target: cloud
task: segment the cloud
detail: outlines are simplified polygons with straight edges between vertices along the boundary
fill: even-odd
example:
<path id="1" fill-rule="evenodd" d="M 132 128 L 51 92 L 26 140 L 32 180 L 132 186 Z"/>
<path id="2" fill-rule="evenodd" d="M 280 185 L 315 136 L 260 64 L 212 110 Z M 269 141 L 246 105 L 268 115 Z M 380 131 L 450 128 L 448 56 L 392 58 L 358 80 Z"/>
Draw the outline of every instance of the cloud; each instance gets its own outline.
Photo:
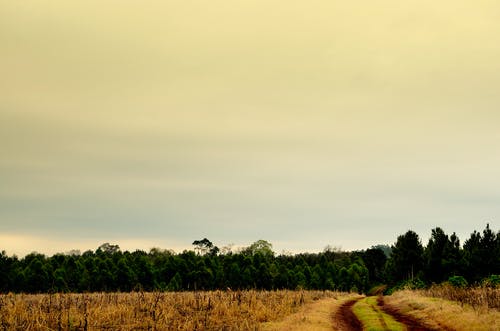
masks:
<path id="1" fill-rule="evenodd" d="M 282 249 L 320 249 L 330 243 L 349 249 L 390 241 L 410 225 L 423 234 L 442 223 L 466 235 L 490 219 L 493 226 L 500 210 L 494 205 L 499 193 L 498 169 L 499 73 L 500 46 L 494 42 L 499 23 L 496 3 L 462 4 L 450 1 L 378 5 L 326 1 L 295 5 L 279 1 L 227 2 L 153 2 L 150 7 L 122 1 L 119 6 L 92 1 L 77 4 L 60 1 L 49 7 L 31 2 L 1 4 L 0 65 L 0 147 L 4 156 L 0 160 L 0 232 L 36 238 L 69 237 L 76 244 L 81 236 L 147 241 L 160 235 L 167 242 L 187 242 L 207 236 L 216 241 L 246 244 L 260 238 L 291 245 Z"/>

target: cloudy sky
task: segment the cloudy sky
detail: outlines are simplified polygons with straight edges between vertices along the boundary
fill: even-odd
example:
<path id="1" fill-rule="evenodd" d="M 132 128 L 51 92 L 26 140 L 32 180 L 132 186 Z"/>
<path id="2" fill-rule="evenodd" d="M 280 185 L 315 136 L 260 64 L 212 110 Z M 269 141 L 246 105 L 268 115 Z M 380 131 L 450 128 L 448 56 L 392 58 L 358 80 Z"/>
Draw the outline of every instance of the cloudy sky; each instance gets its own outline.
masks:
<path id="1" fill-rule="evenodd" d="M 76 249 L 94 249 L 105 241 L 118 244 L 124 249 L 171 248 L 178 251 L 191 246 L 191 241 L 207 237 L 218 245 L 247 245 L 261 238 L 272 242 L 276 251 L 320 251 L 327 245 L 359 250 L 380 243 L 393 243 L 398 235 L 412 228 L 426 241 L 432 228 L 439 226 L 465 240 L 474 229 L 483 230 L 487 222 L 498 231 L 500 211 L 500 6 L 497 1 L 399 1 L 275 0 L 147 1 L 0 1 L 0 249 L 19 256 L 35 250 L 48 254 Z"/>

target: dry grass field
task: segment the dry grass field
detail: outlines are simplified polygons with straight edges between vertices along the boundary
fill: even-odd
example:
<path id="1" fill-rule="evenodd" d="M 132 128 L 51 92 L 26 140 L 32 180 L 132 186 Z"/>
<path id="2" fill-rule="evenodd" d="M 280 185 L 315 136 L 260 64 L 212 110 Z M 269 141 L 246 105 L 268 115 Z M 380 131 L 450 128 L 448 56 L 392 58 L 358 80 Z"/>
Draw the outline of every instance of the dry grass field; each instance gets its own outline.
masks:
<path id="1" fill-rule="evenodd" d="M 266 331 L 283 330 L 321 330 L 342 329 L 341 323 L 343 315 L 335 314 L 345 302 L 363 298 L 356 294 L 325 291 L 244 291 L 99 293 L 79 294 L 0 294 L 0 330 L 187 330 L 262 330 Z M 441 286 L 419 291 L 404 290 L 384 297 L 385 304 L 433 329 L 454 330 L 500 330 L 500 312 L 498 307 L 499 289 L 485 288 L 459 289 Z M 353 308 L 358 317 L 369 326 L 373 326 L 370 320 L 379 321 L 382 314 L 373 296 L 359 301 Z M 383 321 L 388 325 L 393 321 L 389 317 Z M 375 319 L 369 316 L 372 310 L 376 313 Z"/>
<path id="2" fill-rule="evenodd" d="M 353 299 L 363 297 L 358 294 L 339 293 L 338 295 L 332 297 L 330 296 L 326 298 L 308 303 L 301 307 L 297 312 L 287 316 L 283 319 L 263 323 L 260 327 L 264 331 L 320 331 L 343 330 L 343 326 L 334 318 L 335 314 L 345 302 Z"/>
<path id="3" fill-rule="evenodd" d="M 420 290 L 416 291 L 408 290 L 399 291 L 385 297 L 386 304 L 396 308 L 401 313 L 412 317 L 423 322 L 428 326 L 435 329 L 452 330 L 500 330 L 500 312 L 499 308 L 500 289 L 484 288 L 459 289 L 441 286 L 432 288 L 427 290 Z"/>
<path id="4" fill-rule="evenodd" d="M 420 290 L 419 293 L 426 296 L 446 299 L 458 302 L 463 305 L 467 305 L 479 310 L 500 309 L 500 288 L 490 287 L 487 286 L 459 288 L 444 284 L 439 285 L 435 285 L 426 290 Z"/>
<path id="5" fill-rule="evenodd" d="M 211 292 L 154 292 L 71 294 L 40 294 L 36 295 L 20 294 L 12 294 L 0 295 L 0 330 L 155 330 L 259 330 L 264 322 L 277 321 L 297 312 L 300 308 L 319 300 L 340 297 L 340 293 L 325 291 L 215 291 Z"/>

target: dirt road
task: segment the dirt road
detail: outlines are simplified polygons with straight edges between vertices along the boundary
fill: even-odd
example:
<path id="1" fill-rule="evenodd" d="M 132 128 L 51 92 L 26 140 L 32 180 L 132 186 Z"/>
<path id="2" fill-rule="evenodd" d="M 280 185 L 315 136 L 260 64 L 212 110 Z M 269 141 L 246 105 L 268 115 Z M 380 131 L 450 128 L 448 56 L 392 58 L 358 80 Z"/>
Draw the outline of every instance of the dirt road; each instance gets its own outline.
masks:
<path id="1" fill-rule="evenodd" d="M 336 329 L 344 331 L 356 331 L 363 330 L 363 325 L 354 313 L 353 308 L 357 301 L 361 300 L 363 298 L 357 298 L 346 302 L 339 308 L 334 317 L 336 321 Z M 383 296 L 379 296 L 377 302 L 380 309 L 397 321 L 405 326 L 406 330 L 413 331 L 435 331 L 423 325 L 418 321 L 397 311 L 397 310 L 384 304 Z M 389 330 L 386 326 L 383 327 Z"/>
<path id="2" fill-rule="evenodd" d="M 333 330 L 346 331 L 357 331 L 365 329 L 384 330 L 391 330 L 404 328 L 405 330 L 416 331 L 438 330 L 427 327 L 415 319 L 400 313 L 397 309 L 384 303 L 384 300 L 382 296 L 377 297 L 373 296 L 369 297 L 350 295 L 349 297 L 329 298 L 311 302 L 302 307 L 300 310 L 282 320 L 263 323 L 261 327 L 263 331 L 329 331 Z M 360 314 L 361 322 L 355 314 Z"/>

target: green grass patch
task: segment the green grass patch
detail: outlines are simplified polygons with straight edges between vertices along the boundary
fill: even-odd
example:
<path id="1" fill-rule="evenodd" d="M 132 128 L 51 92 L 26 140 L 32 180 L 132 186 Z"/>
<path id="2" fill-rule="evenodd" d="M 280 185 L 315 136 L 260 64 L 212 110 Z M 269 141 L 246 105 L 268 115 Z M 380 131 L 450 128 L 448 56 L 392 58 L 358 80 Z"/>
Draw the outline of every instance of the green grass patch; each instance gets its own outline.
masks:
<path id="1" fill-rule="evenodd" d="M 374 331 L 391 330 L 397 331 L 401 330 L 401 331 L 405 330 L 404 326 L 389 315 L 383 312 L 377 304 L 377 297 L 371 296 L 357 302 L 353 307 L 353 312 L 358 318 L 361 322 L 364 330 Z"/>

